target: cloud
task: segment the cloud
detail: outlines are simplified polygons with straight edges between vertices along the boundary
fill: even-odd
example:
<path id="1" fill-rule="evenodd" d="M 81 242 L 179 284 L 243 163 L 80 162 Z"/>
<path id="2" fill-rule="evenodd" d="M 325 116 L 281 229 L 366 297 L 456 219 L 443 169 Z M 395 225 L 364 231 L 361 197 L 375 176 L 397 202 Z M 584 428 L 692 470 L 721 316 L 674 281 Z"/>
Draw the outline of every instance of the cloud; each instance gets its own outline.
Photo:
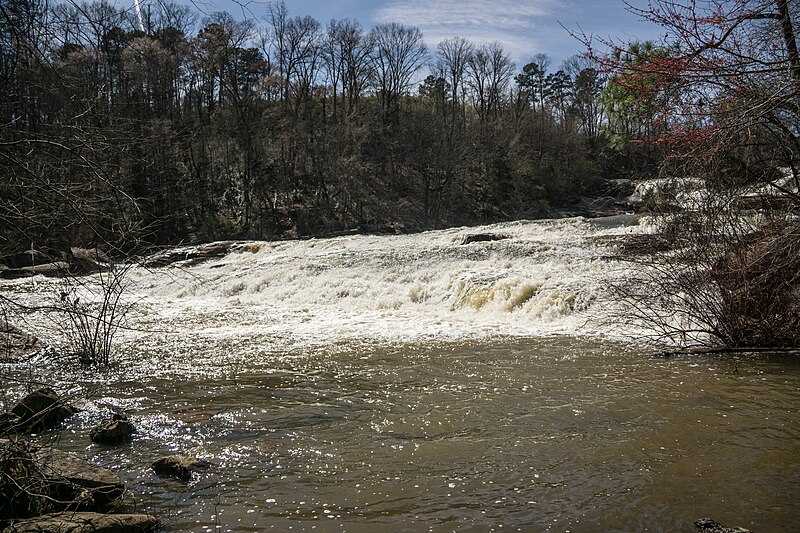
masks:
<path id="1" fill-rule="evenodd" d="M 377 19 L 383 22 L 396 22 L 404 24 L 422 26 L 453 27 L 460 28 L 467 27 L 480 28 L 489 25 L 494 27 L 515 30 L 527 29 L 536 18 L 551 14 L 557 2 L 553 0 L 496 0 L 488 2 L 484 0 L 392 0 L 377 11 Z"/>
<path id="2" fill-rule="evenodd" d="M 512 58 L 518 60 L 542 50 L 538 45 L 536 36 L 543 37 L 549 28 L 543 28 L 553 22 L 552 17 L 559 5 L 559 0 L 391 0 L 372 14 L 375 22 L 395 22 L 420 28 L 428 44 L 432 47 L 445 39 L 455 36 L 466 38 L 476 43 L 500 42 Z"/>

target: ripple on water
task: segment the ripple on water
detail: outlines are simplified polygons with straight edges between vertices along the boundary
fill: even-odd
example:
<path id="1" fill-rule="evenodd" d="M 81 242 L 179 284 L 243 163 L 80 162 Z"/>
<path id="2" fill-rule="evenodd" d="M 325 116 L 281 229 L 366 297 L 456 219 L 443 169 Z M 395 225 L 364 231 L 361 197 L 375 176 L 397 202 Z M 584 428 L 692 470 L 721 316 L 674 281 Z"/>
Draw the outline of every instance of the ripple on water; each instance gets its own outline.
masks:
<path id="1" fill-rule="evenodd" d="M 655 359 L 630 346 L 577 338 L 508 339 L 386 345 L 364 342 L 280 353 L 253 343 L 233 346 L 225 339 L 204 338 L 205 356 L 194 357 L 194 342 L 127 361 L 113 371 L 76 384 L 90 396 L 82 413 L 70 420 L 59 444 L 120 472 L 136 495 L 136 506 L 165 517 L 169 531 L 201 531 L 205 526 L 236 531 L 278 529 L 329 531 L 428 530 L 484 531 L 501 526 L 526 530 L 675 530 L 689 528 L 693 519 L 706 515 L 759 530 L 782 530 L 794 521 L 800 490 L 800 418 L 795 407 L 800 397 L 800 366 L 767 358 L 733 359 L 703 357 Z M 139 430 L 132 444 L 114 450 L 89 444 L 88 429 L 111 411 L 127 412 Z M 174 451 L 209 459 L 215 466 L 186 484 L 156 477 L 148 467 L 157 457 Z M 181 375 L 179 365 L 159 359 L 175 348 L 172 359 L 202 359 L 194 371 Z M 75 388 L 74 375 L 44 365 L 49 377 Z"/>

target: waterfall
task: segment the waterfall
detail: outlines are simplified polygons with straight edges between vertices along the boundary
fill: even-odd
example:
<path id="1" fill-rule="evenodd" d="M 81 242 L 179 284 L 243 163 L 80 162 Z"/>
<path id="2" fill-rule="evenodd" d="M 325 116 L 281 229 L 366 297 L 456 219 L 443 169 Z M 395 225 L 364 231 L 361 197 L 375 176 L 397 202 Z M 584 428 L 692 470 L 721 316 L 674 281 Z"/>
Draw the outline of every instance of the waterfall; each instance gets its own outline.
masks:
<path id="1" fill-rule="evenodd" d="M 180 325 L 223 335 L 267 333 L 330 342 L 355 337 L 403 341 L 469 338 L 503 335 L 534 336 L 553 334 L 615 336 L 626 332 L 614 322 L 612 284 L 625 278 L 626 266 L 615 259 L 607 242 L 624 235 L 648 231 L 636 216 L 592 220 L 581 218 L 503 223 L 474 228 L 457 228 L 406 235 L 388 236 L 359 235 L 297 241 L 249 242 L 238 245 L 234 253 L 198 264 L 179 264 L 152 270 L 137 268 L 131 274 L 137 298 L 149 305 L 151 320 L 161 322 L 192 315 L 191 324 Z M 463 244 L 466 236 L 479 234 L 492 239 Z"/>

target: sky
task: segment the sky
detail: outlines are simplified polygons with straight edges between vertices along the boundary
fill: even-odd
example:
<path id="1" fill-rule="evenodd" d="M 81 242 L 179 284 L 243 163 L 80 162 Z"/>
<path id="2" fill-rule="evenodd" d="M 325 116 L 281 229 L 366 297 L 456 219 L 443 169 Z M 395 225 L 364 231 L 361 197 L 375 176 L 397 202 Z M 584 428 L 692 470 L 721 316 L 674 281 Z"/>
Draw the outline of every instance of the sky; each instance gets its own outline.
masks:
<path id="1" fill-rule="evenodd" d="M 636 39 L 653 39 L 659 32 L 658 28 L 643 21 L 627 11 L 622 0 L 362 0 L 284 0 L 290 16 L 312 16 L 324 24 L 333 19 L 349 18 L 357 20 L 366 30 L 379 23 L 395 22 L 420 28 L 431 50 L 442 40 L 457 36 L 479 43 L 499 42 L 519 67 L 529 62 L 536 53 L 544 53 L 551 57 L 553 66 L 557 66 L 565 59 L 583 50 L 583 45 L 564 29 L 591 34 L 604 39 L 612 37 L 625 42 Z M 259 17 L 266 12 L 266 0 L 204 0 L 210 11 L 225 10 L 240 18 L 244 14 Z M 631 0 L 632 5 L 647 5 L 644 0 Z"/>

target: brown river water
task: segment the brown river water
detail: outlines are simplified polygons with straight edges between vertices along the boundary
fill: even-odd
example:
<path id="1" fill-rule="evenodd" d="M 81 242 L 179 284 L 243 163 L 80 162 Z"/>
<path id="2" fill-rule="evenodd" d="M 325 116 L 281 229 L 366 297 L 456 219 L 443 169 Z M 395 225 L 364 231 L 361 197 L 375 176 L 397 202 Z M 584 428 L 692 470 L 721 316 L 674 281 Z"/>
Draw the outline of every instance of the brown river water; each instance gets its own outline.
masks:
<path id="1" fill-rule="evenodd" d="M 758 531 L 796 531 L 800 524 L 800 362 L 774 356 L 692 357 L 664 358 L 620 344 L 566 338 L 500 339 L 478 343 L 421 344 L 314 351 L 261 360 L 256 369 L 223 368 L 218 376 L 177 379 L 141 375 L 131 380 L 120 374 L 98 385 L 99 391 L 61 435 L 59 444 L 119 473 L 129 484 L 133 507 L 162 516 L 168 531 L 687 531 L 703 515 Z M 88 444 L 87 432 L 106 409 L 130 411 L 140 432 L 133 443 L 120 449 Z M 148 469 L 151 462 L 169 452 L 189 453 L 211 460 L 215 466 L 189 483 L 159 479 Z"/>
<path id="2" fill-rule="evenodd" d="M 120 332 L 112 368 L 97 374 L 41 353 L 25 364 L 3 365 L 0 370 L 7 399 L 21 395 L 21 387 L 7 376 L 37 379 L 84 398 L 82 411 L 66 423 L 55 443 L 117 473 L 129 484 L 128 508 L 158 514 L 168 532 L 351 531 L 477 531 L 692 531 L 692 521 L 705 516 L 760 532 L 800 531 L 800 359 L 774 354 L 658 356 L 658 350 L 621 338 L 620 331 L 635 337 L 639 325 L 613 321 L 607 279 L 626 275 L 591 238 L 645 230 L 634 224 L 601 224 L 576 219 L 559 222 L 519 223 L 489 228 L 509 234 L 508 240 L 469 248 L 458 245 L 459 229 L 396 237 L 361 237 L 252 246 L 250 251 L 194 267 L 131 272 L 133 302 L 128 325 L 137 329 Z M 90 444 L 88 430 L 112 411 L 126 413 L 139 430 L 132 444 L 113 448 Z M 209 459 L 213 466 L 187 483 L 157 477 L 149 467 L 154 460 L 171 452 Z M 40 279 L 4 283 L 6 293 L 41 303 L 53 287 Z M 31 316 L 33 330 L 45 320 Z"/>

